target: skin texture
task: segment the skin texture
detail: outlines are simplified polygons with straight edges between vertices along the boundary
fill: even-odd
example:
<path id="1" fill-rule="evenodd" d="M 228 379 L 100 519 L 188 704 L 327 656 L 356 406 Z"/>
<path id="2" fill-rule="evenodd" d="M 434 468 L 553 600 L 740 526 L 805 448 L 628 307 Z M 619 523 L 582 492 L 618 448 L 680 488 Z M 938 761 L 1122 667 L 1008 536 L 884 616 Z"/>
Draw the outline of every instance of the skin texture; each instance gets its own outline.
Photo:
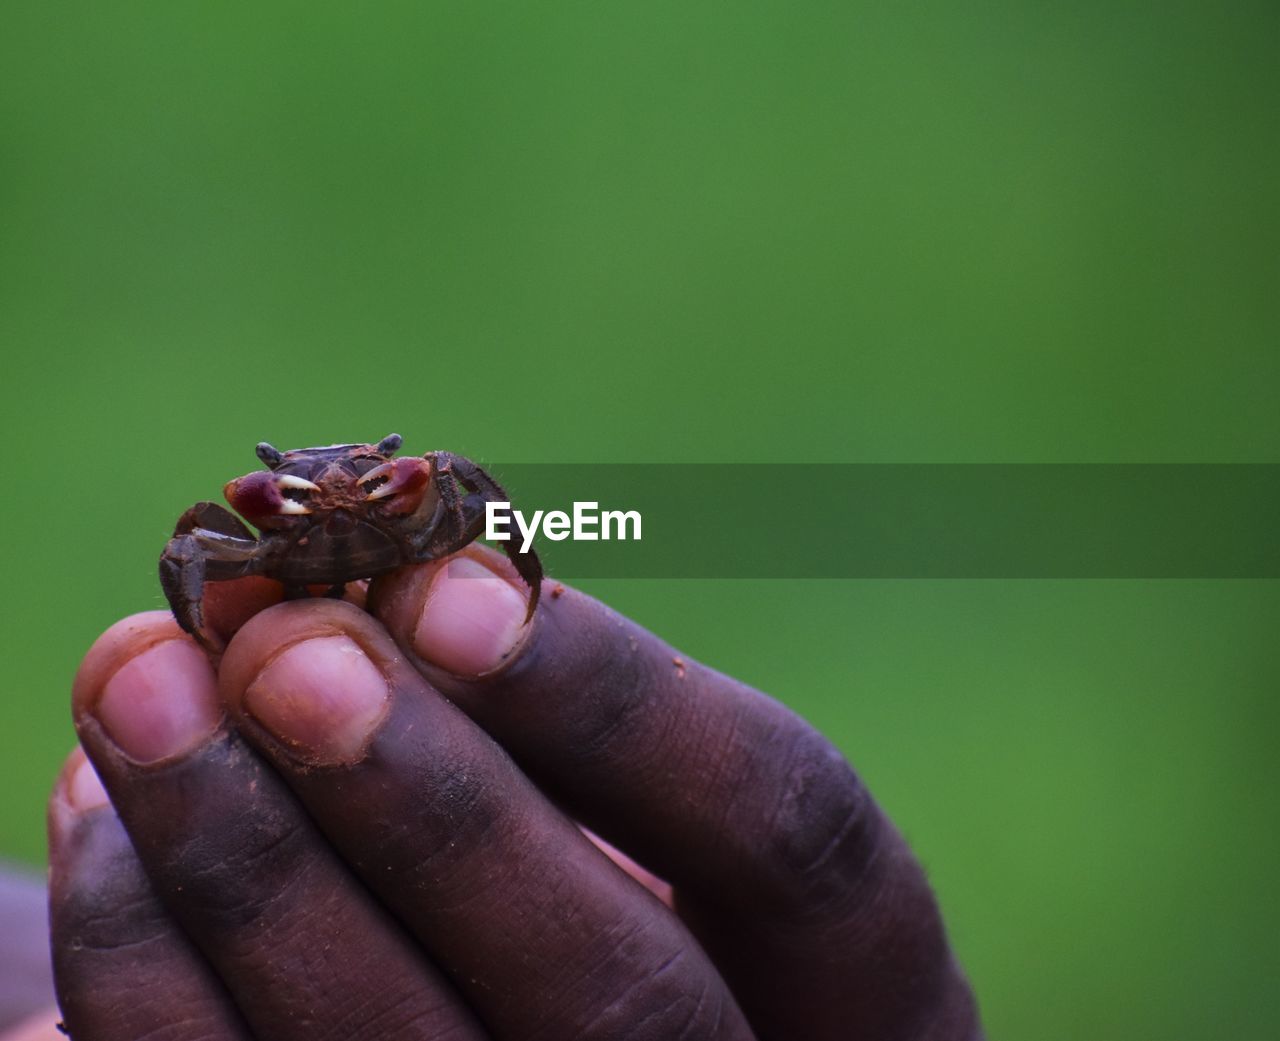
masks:
<path id="1" fill-rule="evenodd" d="M 51 801 L 51 918 L 57 990 L 73 1038 L 406 1038 L 464 1041 L 654 1041 L 888 1038 L 967 1039 L 981 1036 L 970 991 L 950 953 L 936 906 L 916 860 L 839 754 L 799 718 L 765 696 L 698 664 L 589 598 L 558 586 L 523 626 L 527 589 L 498 554 L 473 545 L 464 564 L 409 566 L 371 585 L 367 610 L 335 600 L 288 601 L 254 613 L 224 605 L 209 615 L 242 622 L 216 670 L 165 612 L 135 616 L 115 625 L 90 650 L 74 685 L 74 712 L 82 746 L 103 786 L 77 752 L 64 771 Z"/>

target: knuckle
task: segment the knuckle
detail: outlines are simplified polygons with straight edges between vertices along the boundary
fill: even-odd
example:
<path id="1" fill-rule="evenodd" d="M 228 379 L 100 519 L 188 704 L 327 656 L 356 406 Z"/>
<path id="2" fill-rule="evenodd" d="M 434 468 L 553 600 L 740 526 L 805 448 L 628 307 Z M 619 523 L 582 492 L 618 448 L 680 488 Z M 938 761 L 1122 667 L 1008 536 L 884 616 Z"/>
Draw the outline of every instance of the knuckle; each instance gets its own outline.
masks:
<path id="1" fill-rule="evenodd" d="M 107 816 L 84 821 L 71 849 L 64 848 L 50 871 L 49 922 L 56 953 L 105 952 L 142 945 L 164 930 L 163 915 L 152 898 L 148 882 L 118 822 Z"/>
<path id="2" fill-rule="evenodd" d="M 221 837 L 221 841 L 210 841 L 206 834 L 179 845 L 163 867 L 168 899 L 192 910 L 208 922 L 236 927 L 257 920 L 289 890 L 294 879 L 310 862 L 308 851 L 309 836 L 297 821 L 260 819 L 243 822 L 232 833 Z"/>
<path id="3" fill-rule="evenodd" d="M 553 613 L 546 615 L 527 648 L 502 679 L 511 690 L 538 690 L 548 675 L 568 677 L 575 696 L 549 702 L 543 697 L 529 703 L 531 731 L 551 740 L 580 769 L 611 769 L 628 759 L 637 734 L 644 732 L 662 684 L 645 645 L 653 639 L 604 605 L 585 597 L 572 597 L 572 616 L 563 618 Z"/>
<path id="4" fill-rule="evenodd" d="M 77 962 L 94 955 L 144 949 L 164 934 L 166 925 L 162 913 L 144 896 L 129 894 L 123 899 L 102 888 L 87 887 L 62 897 L 51 909 L 52 935 L 57 943 L 55 957 L 64 953 Z"/>
<path id="5" fill-rule="evenodd" d="M 521 822 L 508 806 L 500 801 L 498 792 L 492 786 L 465 778 L 459 783 L 432 792 L 440 799 L 427 805 L 417 817 L 391 824 L 377 836 L 370 851 L 374 859 L 385 860 L 389 870 L 410 887 L 428 887 L 442 894 L 447 893 L 458 906 L 481 905 L 487 900 L 487 889 L 475 885 L 470 873 L 475 863 L 485 859 L 488 850 L 509 840 L 513 831 L 519 831 Z"/>
<path id="6" fill-rule="evenodd" d="M 787 750 L 776 796 L 762 826 L 763 834 L 758 856 L 767 897 L 788 904 L 823 908 L 847 895 L 852 888 L 862 888 L 887 833 L 881 814 L 855 772 L 832 743 L 804 724 Z"/>
<path id="7" fill-rule="evenodd" d="M 212 929 L 233 929 L 253 921 L 276 905 L 313 862 L 314 832 L 297 810 L 278 797 L 278 784 L 266 773 L 266 767 L 239 749 L 219 749 L 217 763 L 229 769 L 211 778 L 198 764 L 177 779 L 163 804 L 128 805 L 121 811 L 134 839 L 135 848 L 160 896 L 179 914 Z"/>
<path id="8" fill-rule="evenodd" d="M 639 973 L 619 991 L 608 1005 L 591 1016 L 588 1024 L 578 1030 L 578 1036 L 586 1041 L 699 1041 L 719 1037 L 726 1017 L 727 993 L 704 973 L 689 965 L 689 952 L 681 949 L 652 968 Z"/>

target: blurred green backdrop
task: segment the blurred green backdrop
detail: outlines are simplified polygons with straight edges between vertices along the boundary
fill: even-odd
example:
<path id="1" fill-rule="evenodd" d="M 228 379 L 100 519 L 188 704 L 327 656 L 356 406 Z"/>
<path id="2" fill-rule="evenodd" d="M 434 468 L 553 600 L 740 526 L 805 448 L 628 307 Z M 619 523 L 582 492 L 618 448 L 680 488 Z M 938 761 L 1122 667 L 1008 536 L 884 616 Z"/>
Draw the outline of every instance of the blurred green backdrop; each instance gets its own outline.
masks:
<path id="1" fill-rule="evenodd" d="M 442 4 L 8 2 L 0 5 L 0 333 L 7 509 L 0 521 L 7 592 L 0 706 L 0 853 L 35 863 L 42 857 L 42 798 L 70 741 L 67 684 L 84 647 L 121 613 L 161 605 L 153 563 L 178 511 L 255 465 L 251 445 L 265 437 L 285 447 L 402 433 L 413 450 L 446 447 L 485 461 L 1280 461 L 1279 9 L 1274 3 L 872 4 L 837 2 Z M 780 695 L 835 737 L 866 776 L 928 864 L 993 1037 L 1198 1039 L 1280 1037 L 1276 803 L 1280 590 L 1269 582 L 631 582 L 592 582 L 591 589 L 698 656 Z"/>

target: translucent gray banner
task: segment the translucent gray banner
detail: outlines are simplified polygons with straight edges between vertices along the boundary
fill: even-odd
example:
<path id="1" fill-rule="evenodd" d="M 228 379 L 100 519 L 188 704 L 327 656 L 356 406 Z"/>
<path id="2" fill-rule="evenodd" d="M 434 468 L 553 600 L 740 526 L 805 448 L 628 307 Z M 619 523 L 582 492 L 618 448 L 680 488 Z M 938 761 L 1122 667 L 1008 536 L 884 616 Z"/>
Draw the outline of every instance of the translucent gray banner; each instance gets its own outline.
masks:
<path id="1" fill-rule="evenodd" d="M 555 541 L 540 533 L 534 542 L 550 574 L 570 578 L 1280 578 L 1280 465 L 752 464 L 509 464 L 490 467 L 526 517 L 537 510 L 572 512 L 575 501 L 597 503 L 599 510 L 637 511 L 643 520 L 640 541 Z"/>

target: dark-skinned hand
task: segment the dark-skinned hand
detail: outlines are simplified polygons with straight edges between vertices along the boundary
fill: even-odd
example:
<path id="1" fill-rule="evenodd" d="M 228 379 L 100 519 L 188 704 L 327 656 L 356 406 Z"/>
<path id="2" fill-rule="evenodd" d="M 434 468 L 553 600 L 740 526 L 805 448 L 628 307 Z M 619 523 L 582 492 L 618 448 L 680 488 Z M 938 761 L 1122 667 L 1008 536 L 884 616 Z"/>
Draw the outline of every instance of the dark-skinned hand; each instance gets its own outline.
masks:
<path id="1" fill-rule="evenodd" d="M 323 598 L 262 607 L 262 585 L 221 583 L 209 615 L 235 633 L 216 668 L 164 611 L 121 620 L 90 649 L 74 684 L 74 712 L 81 745 L 65 767 L 51 802 L 51 928 L 57 991 L 66 1027 L 76 1041 L 367 1041 L 828 1041 L 978 1038 L 972 995 L 949 949 L 934 899 L 916 860 L 833 745 L 777 702 L 684 656 L 591 598 L 548 581 L 533 624 L 523 626 L 527 592 L 498 553 L 473 545 L 451 563 L 408 567 L 372 585 L 366 608 Z"/>

